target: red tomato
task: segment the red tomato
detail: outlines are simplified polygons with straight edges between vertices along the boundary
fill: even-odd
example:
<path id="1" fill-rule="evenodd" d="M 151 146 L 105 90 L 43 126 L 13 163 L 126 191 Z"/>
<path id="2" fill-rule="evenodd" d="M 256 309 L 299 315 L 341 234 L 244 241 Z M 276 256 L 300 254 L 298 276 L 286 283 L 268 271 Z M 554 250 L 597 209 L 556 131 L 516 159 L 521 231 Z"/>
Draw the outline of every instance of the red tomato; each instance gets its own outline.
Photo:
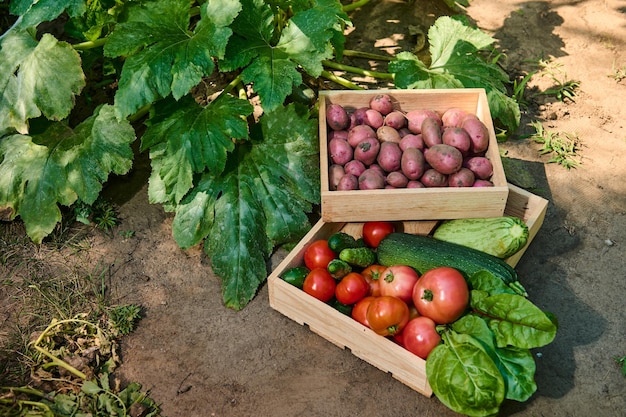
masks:
<path id="1" fill-rule="evenodd" d="M 366 296 L 357 302 L 354 306 L 351 313 L 351 317 L 360 323 L 369 328 L 370 326 L 367 320 L 367 311 L 370 304 L 376 297 L 372 296 Z"/>
<path id="2" fill-rule="evenodd" d="M 438 324 L 445 324 L 450 323 L 458 319 L 465 311 L 469 302 L 469 291 L 468 286 L 462 274 L 456 269 L 449 267 L 439 267 L 430 270 L 423 274 L 415 285 L 413 293 L 413 302 L 417 309 L 420 315 L 425 316 L 430 318 Z"/>
<path id="3" fill-rule="evenodd" d="M 408 304 L 412 304 L 413 289 L 419 278 L 419 274 L 411 267 L 403 265 L 397 265 L 389 267 L 384 271 L 380 280 L 380 295 L 394 296 L 399 298 Z"/>
<path id="4" fill-rule="evenodd" d="M 401 331 L 409 320 L 409 309 L 407 304 L 403 301 L 396 297 L 390 296 L 380 296 L 373 299 L 368 307 L 366 317 L 371 329 L 381 336 L 392 336 Z"/>
<path id="5" fill-rule="evenodd" d="M 363 239 L 367 245 L 373 248 L 377 248 L 381 240 L 388 235 L 394 232 L 395 230 L 393 223 L 384 221 L 376 221 L 374 222 L 365 222 L 363 226 Z"/>
<path id="6" fill-rule="evenodd" d="M 305 249 L 304 256 L 304 262 L 306 266 L 310 269 L 321 268 L 326 268 L 329 262 L 335 258 L 336 258 L 336 254 L 329 248 L 327 240 L 317 240 L 312 243 Z"/>
<path id="7" fill-rule="evenodd" d="M 431 350 L 439 344 L 441 340 L 441 337 L 436 330 L 436 323 L 430 318 L 424 316 L 420 316 L 410 320 L 401 332 L 401 345 L 406 349 L 423 359 L 426 359 Z"/>
<path id="8" fill-rule="evenodd" d="M 336 281 L 325 268 L 314 268 L 309 273 L 305 279 L 303 285 L 303 290 L 308 294 L 324 302 L 330 301 L 334 297 L 336 285 Z"/>
<path id="9" fill-rule="evenodd" d="M 361 273 L 364 276 L 370 287 L 369 295 L 376 296 L 380 296 L 380 279 L 383 273 L 386 269 L 386 267 L 378 264 L 373 264 L 364 269 Z"/>
<path id="10" fill-rule="evenodd" d="M 356 272 L 351 272 L 344 276 L 336 286 L 335 293 L 336 299 L 341 303 L 348 305 L 354 304 L 369 294 L 370 288 L 369 284 L 361 274 Z"/>

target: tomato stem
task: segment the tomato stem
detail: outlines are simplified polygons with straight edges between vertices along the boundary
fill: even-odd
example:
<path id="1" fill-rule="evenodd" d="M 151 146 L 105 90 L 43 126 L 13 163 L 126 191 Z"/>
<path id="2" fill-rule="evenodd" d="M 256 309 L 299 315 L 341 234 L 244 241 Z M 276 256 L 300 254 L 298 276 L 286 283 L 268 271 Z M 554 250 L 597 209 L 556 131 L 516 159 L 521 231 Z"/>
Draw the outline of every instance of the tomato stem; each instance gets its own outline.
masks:
<path id="1" fill-rule="evenodd" d="M 433 292 L 430 290 L 425 288 L 423 296 L 421 298 L 427 301 L 432 301 L 433 299 Z"/>

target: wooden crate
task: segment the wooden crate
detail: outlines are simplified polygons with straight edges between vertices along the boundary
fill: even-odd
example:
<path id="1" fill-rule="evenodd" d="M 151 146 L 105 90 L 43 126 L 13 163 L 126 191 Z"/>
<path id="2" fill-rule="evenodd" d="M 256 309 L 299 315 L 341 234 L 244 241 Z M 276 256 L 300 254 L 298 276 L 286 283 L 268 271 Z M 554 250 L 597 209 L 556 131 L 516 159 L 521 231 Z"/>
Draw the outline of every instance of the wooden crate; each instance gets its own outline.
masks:
<path id="1" fill-rule="evenodd" d="M 349 317 L 282 280 L 279 276 L 289 268 L 304 264 L 303 255 L 307 245 L 318 239 L 325 239 L 337 231 L 342 230 L 359 238 L 361 234 L 362 223 L 346 222 L 328 223 L 321 219 L 268 277 L 269 302 L 271 307 L 301 325 L 307 325 L 314 332 L 343 349 L 347 347 L 356 356 L 385 372 L 389 372 L 395 378 L 414 390 L 426 396 L 432 396 L 432 391 L 427 380 L 425 370 L 425 361 L 388 339 L 377 334 Z M 543 223 L 548 201 L 542 198 L 509 184 L 509 195 L 504 214 L 520 217 L 529 227 L 529 240 L 527 245 L 517 254 L 507 259 L 508 264 L 515 266 Z M 429 234 L 437 224 L 435 220 L 399 222 L 406 233 Z"/>
<path id="2" fill-rule="evenodd" d="M 337 222 L 387 220 L 391 221 L 449 219 L 468 217 L 490 217 L 503 215 L 509 191 L 499 151 L 486 94 L 484 89 L 435 89 L 426 90 L 324 91 L 320 92 L 319 126 L 321 182 L 321 205 L 322 219 L 326 222 Z M 488 128 L 490 137 L 489 148 L 486 156 L 491 160 L 494 170 L 492 181 L 495 187 L 467 188 L 447 187 L 443 188 L 330 191 L 328 171 L 329 165 L 326 114 L 326 107 L 330 104 L 339 103 L 349 110 L 367 106 L 373 95 L 387 93 L 393 98 L 396 107 L 406 112 L 421 109 L 430 109 L 442 113 L 449 108 L 457 107 L 476 115 Z"/>

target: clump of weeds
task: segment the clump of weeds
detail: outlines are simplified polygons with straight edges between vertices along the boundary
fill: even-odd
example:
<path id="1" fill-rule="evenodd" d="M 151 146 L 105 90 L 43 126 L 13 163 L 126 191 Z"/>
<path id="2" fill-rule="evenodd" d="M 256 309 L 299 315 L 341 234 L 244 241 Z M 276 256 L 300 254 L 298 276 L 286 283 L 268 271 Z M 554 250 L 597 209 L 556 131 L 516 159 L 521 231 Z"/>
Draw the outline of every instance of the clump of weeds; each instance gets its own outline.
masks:
<path id="1" fill-rule="evenodd" d="M 579 152 L 583 143 L 576 133 L 562 132 L 555 132 L 544 129 L 542 124 L 537 121 L 532 124 L 536 131 L 536 133 L 530 137 L 533 141 L 542 145 L 538 152 L 542 155 L 550 155 L 547 163 L 556 163 L 568 169 L 575 168 L 582 163 Z"/>

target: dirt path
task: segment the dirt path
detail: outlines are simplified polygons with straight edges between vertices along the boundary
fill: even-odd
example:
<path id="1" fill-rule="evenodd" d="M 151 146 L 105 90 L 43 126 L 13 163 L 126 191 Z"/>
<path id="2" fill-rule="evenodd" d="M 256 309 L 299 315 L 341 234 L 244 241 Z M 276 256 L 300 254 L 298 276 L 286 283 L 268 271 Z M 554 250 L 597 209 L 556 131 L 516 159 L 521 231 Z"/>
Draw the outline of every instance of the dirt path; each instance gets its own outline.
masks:
<path id="1" fill-rule="evenodd" d="M 523 179 L 532 191 L 551 200 L 544 226 L 517 269 L 534 302 L 557 315 L 561 327 L 554 343 L 536 352 L 538 392 L 526 404 L 505 403 L 502 416 L 623 416 L 626 409 L 626 379 L 621 376 L 613 357 L 626 355 L 626 312 L 623 304 L 626 294 L 626 194 L 624 157 L 626 153 L 626 80 L 615 80 L 616 68 L 626 69 L 626 3 L 616 0 L 508 2 L 489 0 L 473 0 L 468 12 L 481 28 L 493 34 L 506 54 L 509 70 L 523 70 L 527 60 L 546 59 L 559 63 L 566 79 L 581 82 L 574 103 L 542 102 L 530 107 L 521 133 L 533 132 L 528 122 L 541 118 L 547 130 L 576 132 L 583 141 L 583 166 L 569 171 L 538 156 L 539 145 L 515 138 L 501 146 L 532 175 Z M 90 256 L 97 262 L 113 265 L 108 283 L 121 302 L 138 302 L 147 308 L 139 327 L 124 343 L 120 377 L 141 383 L 162 406 L 163 414 L 170 417 L 241 416 L 456 416 L 436 399 L 423 397 L 392 378 L 269 308 L 266 285 L 244 311 L 235 312 L 222 307 L 219 280 L 211 273 L 210 264 L 199 248 L 182 252 L 171 239 L 171 219 L 160 207 L 149 205 L 145 188 L 121 207 L 122 229 L 135 231 L 134 237 L 125 239 L 120 235 L 95 238 Z M 408 24 L 427 28 L 444 8 L 428 16 L 423 2 L 377 1 L 352 16 L 357 30 L 349 36 L 361 46 L 382 51 L 407 42 L 402 36 Z M 549 77 L 532 81 L 539 91 L 551 87 Z M 275 267 L 285 254 L 279 251 L 271 261 Z"/>

